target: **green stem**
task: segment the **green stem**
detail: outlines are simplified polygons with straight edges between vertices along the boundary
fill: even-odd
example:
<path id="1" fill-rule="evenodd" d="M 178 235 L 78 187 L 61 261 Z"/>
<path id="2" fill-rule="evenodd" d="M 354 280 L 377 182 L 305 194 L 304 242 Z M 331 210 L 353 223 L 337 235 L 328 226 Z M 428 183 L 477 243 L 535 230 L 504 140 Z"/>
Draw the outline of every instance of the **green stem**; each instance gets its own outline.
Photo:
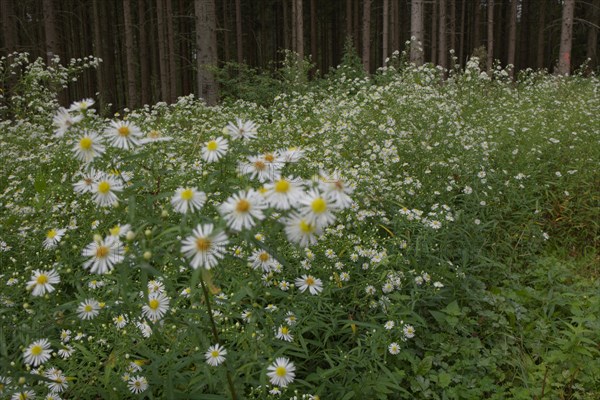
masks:
<path id="1" fill-rule="evenodd" d="M 200 276 L 200 281 L 203 292 L 208 314 L 211 324 L 211 328 L 213 337 L 216 343 L 220 344 L 220 340 L 219 337 L 215 322 L 213 317 L 212 308 L 210 304 L 210 299 L 209 295 L 208 290 L 205 284 L 202 276 Z M 231 375 L 229 369 L 227 369 L 226 373 L 228 384 L 230 391 L 232 400 L 237 400 L 237 396 Z"/>

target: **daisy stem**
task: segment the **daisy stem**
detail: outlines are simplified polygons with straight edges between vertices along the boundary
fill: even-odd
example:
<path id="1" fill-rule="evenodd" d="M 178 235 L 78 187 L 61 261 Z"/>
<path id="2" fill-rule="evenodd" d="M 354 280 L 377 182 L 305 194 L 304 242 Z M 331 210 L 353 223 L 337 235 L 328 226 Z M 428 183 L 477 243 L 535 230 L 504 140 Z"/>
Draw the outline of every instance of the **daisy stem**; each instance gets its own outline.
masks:
<path id="1" fill-rule="evenodd" d="M 200 281 L 206 305 L 208 314 L 211 324 L 211 328 L 213 337 L 216 343 L 221 344 L 220 341 L 216 325 L 213 316 L 209 293 L 204 281 L 203 277 L 201 275 Z M 237 396 L 231 375 L 229 369 L 227 368 L 226 373 L 228 384 L 230 391 L 232 400 L 237 400 Z"/>

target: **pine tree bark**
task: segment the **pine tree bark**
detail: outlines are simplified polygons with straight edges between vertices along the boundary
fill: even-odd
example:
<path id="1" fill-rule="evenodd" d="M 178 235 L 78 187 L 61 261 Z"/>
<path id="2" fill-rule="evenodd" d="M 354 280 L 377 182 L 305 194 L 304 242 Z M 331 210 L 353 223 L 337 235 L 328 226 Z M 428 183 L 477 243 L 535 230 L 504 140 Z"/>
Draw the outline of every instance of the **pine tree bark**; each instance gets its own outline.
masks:
<path id="1" fill-rule="evenodd" d="M 466 25 L 466 0 L 462 0 L 461 9 L 460 39 L 459 44 L 458 59 L 460 66 L 464 65 L 465 61 L 464 56 L 465 47 Z"/>
<path id="2" fill-rule="evenodd" d="M 141 104 L 143 105 L 151 103 L 150 88 L 150 61 L 148 53 L 148 45 L 149 43 L 147 35 L 146 20 L 146 0 L 138 0 L 138 19 L 139 23 L 138 27 L 139 31 L 139 48 L 141 71 L 140 84 L 141 82 Z"/>
<path id="3" fill-rule="evenodd" d="M 388 57 L 389 47 L 389 26 L 390 28 L 389 19 L 389 0 L 383 0 L 383 11 L 382 34 L 382 65 L 385 66 Z"/>
<path id="4" fill-rule="evenodd" d="M 348 38 L 352 36 L 353 32 L 353 22 L 352 17 L 353 11 L 352 13 L 353 8 L 352 7 L 352 0 L 346 0 L 346 10 L 345 14 L 346 18 L 346 35 L 345 33 L 346 38 Z"/>
<path id="5" fill-rule="evenodd" d="M 16 15 L 14 11 L 13 0 L 0 0 L 0 10 L 2 25 L 2 30 L 4 39 L 4 43 L 7 53 L 11 53 L 17 50 L 17 40 L 18 34 L 16 20 Z"/>
<path id="6" fill-rule="evenodd" d="M 473 34 L 473 41 L 471 51 L 481 46 L 481 19 L 482 15 L 481 4 L 480 0 L 473 1 L 474 7 L 474 11 Z"/>
<path id="7" fill-rule="evenodd" d="M 391 48 L 391 52 L 399 51 L 400 47 L 400 41 L 399 18 L 399 4 L 398 0 L 392 0 L 391 5 L 391 9 L 390 13 L 391 15 L 390 26 L 390 30 L 391 42 L 390 40 Z"/>
<path id="8" fill-rule="evenodd" d="M 123 14 L 125 26 L 125 50 L 127 74 L 127 103 L 128 107 L 133 109 L 138 107 L 137 91 L 136 84 L 136 68 L 133 31 L 133 22 L 131 6 L 131 0 L 123 0 Z"/>
<path id="9" fill-rule="evenodd" d="M 177 68 L 177 63 L 175 37 L 175 25 L 173 9 L 172 0 L 165 0 L 166 21 L 167 29 L 168 58 L 169 80 L 170 89 L 169 87 L 169 103 L 175 103 L 178 96 L 177 84 L 179 76 Z"/>
<path id="10" fill-rule="evenodd" d="M 486 60 L 488 75 L 492 73 L 494 53 L 494 0 L 488 0 L 487 9 L 487 60 Z"/>
<path id="11" fill-rule="evenodd" d="M 411 4 L 411 38 L 410 57 L 410 61 L 418 66 L 422 66 L 424 62 L 423 45 L 424 41 L 423 20 L 423 0 L 413 0 Z"/>
<path id="12" fill-rule="evenodd" d="M 439 17 L 439 0 L 434 0 L 432 1 L 431 35 L 431 62 L 434 66 L 438 64 L 438 43 L 439 35 L 438 31 Z"/>
<path id="13" fill-rule="evenodd" d="M 160 84 L 161 92 L 160 99 L 167 102 L 171 98 L 170 93 L 168 53 L 168 46 L 166 30 L 166 26 L 164 0 L 156 0 L 158 40 L 159 70 L 160 68 Z"/>
<path id="14" fill-rule="evenodd" d="M 587 42 L 586 58 L 590 59 L 589 67 L 594 68 L 599 65 L 598 56 L 598 32 L 600 25 L 600 0 L 594 0 L 590 5 L 591 23 L 594 25 L 589 27 Z"/>
<path id="15" fill-rule="evenodd" d="M 217 104 L 218 96 L 217 84 L 214 75 L 208 68 L 216 66 L 218 61 L 217 52 L 216 23 L 216 14 L 214 0 L 195 0 L 196 40 L 197 68 L 197 73 L 198 95 L 205 99 L 206 103 L 211 106 Z"/>
<path id="16" fill-rule="evenodd" d="M 449 27 L 450 45 L 450 49 L 455 51 L 457 50 L 456 45 L 456 0 L 450 0 L 450 22 Z"/>
<path id="17" fill-rule="evenodd" d="M 44 30 L 45 34 L 46 54 L 46 58 L 47 64 L 51 64 L 54 56 L 61 56 L 60 45 L 57 27 L 55 9 L 53 0 L 43 0 Z"/>
<path id="18" fill-rule="evenodd" d="M 517 14 L 518 0 L 511 0 L 510 10 L 509 29 L 509 33 L 508 56 L 507 63 L 512 66 L 509 72 L 511 78 L 514 78 L 514 76 L 516 65 L 515 61 L 516 49 L 517 18 Z"/>
<path id="19" fill-rule="evenodd" d="M 536 64 L 538 69 L 544 68 L 545 64 L 545 42 L 546 8 L 546 2 L 542 2 L 539 9 L 538 21 L 537 40 L 537 51 Z"/>
<path id="20" fill-rule="evenodd" d="M 295 14 L 296 20 L 295 24 L 296 28 L 296 51 L 298 55 L 298 58 L 301 62 L 304 58 L 304 28 L 303 21 L 304 23 L 303 12 L 303 0 L 296 0 Z"/>
<path id="21" fill-rule="evenodd" d="M 243 40 L 242 19 L 241 4 L 241 0 L 235 0 L 236 29 L 237 58 L 238 65 L 244 63 L 243 44 Z M 285 3 L 284 6 L 285 8 Z"/>
<path id="22" fill-rule="evenodd" d="M 446 69 L 448 66 L 447 59 L 448 55 L 447 38 L 447 0 L 439 0 L 439 65 Z"/>
<path id="23" fill-rule="evenodd" d="M 310 23 L 311 45 L 311 51 L 312 61 L 315 65 L 319 65 L 318 63 L 319 59 L 318 55 L 317 28 L 317 0 L 311 0 L 310 5 Z"/>
<path id="24" fill-rule="evenodd" d="M 363 30 L 362 33 L 362 59 L 363 67 L 366 73 L 370 73 L 370 42 L 371 20 L 371 0 L 363 0 L 363 15 L 362 26 Z"/>
<path id="25" fill-rule="evenodd" d="M 558 66 L 557 69 L 557 73 L 561 75 L 569 75 L 571 67 L 571 59 L 572 37 L 573 24 L 575 0 L 565 0 L 563 5 L 562 22 L 560 45 Z"/>

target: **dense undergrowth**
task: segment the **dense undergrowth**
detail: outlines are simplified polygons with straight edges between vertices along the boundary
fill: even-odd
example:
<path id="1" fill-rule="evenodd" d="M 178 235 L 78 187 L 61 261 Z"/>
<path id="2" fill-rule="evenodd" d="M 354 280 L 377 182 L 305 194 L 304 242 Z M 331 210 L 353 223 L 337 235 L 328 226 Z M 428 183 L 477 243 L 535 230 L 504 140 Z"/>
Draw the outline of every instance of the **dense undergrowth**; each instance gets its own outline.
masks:
<path id="1" fill-rule="evenodd" d="M 181 398 L 462 399 L 595 399 L 600 397 L 600 115 L 600 83 L 596 77 L 558 77 L 526 70 L 513 83 L 501 68 L 490 79 L 473 59 L 464 71 L 451 71 L 444 81 L 441 70 L 430 66 L 413 68 L 396 57 L 374 77 L 363 76 L 350 54 L 345 64 L 322 79 L 308 80 L 307 69 L 288 64 L 277 79 L 245 71 L 259 86 L 244 86 L 233 96 L 240 81 L 228 81 L 224 104 L 211 109 L 190 95 L 171 105 L 161 103 L 109 119 L 99 116 L 91 102 L 78 103 L 58 119 L 56 97 L 43 79 L 45 67 L 28 68 L 24 58 L 12 65 L 4 59 L 0 72 L 24 77 L 0 111 L 12 117 L 1 122 L 2 175 L 0 182 L 2 222 L 0 228 L 0 390 L 3 396 L 56 396 L 47 398 Z M 234 227 L 235 213 L 222 205 L 244 197 L 259 210 L 242 229 Z M 209 226 L 227 236 L 228 244 L 210 249 L 217 236 L 199 242 L 194 228 Z M 216 262 L 195 262 L 183 247 L 194 234 L 195 251 L 215 250 Z M 187 190 L 205 193 L 196 210 L 181 212 Z M 298 187 L 285 209 L 275 198 L 276 188 Z M 115 252 L 114 262 L 105 262 L 103 246 Z M 114 197 L 104 195 L 102 181 L 114 188 Z M 224 152 L 215 159 L 205 156 L 219 147 Z M 217 342 L 227 351 L 211 355 Z M 91 274 L 89 260 L 101 263 L 95 271 Z M 137 139 L 136 126 L 147 136 Z"/>

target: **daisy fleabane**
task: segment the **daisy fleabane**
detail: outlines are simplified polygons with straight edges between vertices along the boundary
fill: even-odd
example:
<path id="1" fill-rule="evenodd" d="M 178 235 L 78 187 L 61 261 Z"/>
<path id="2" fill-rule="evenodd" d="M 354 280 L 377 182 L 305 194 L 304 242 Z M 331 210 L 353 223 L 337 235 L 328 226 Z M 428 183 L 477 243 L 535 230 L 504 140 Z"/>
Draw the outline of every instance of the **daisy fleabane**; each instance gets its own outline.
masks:
<path id="1" fill-rule="evenodd" d="M 229 197 L 224 203 L 220 205 L 219 210 L 226 222 L 229 228 L 236 231 L 252 228 L 256 224 L 255 219 L 260 220 L 264 219 L 263 210 L 266 206 L 262 197 L 259 193 L 251 189 L 247 191 L 242 191 Z"/>
<path id="2" fill-rule="evenodd" d="M 41 296 L 47 293 L 51 293 L 55 290 L 53 285 L 60 283 L 60 277 L 58 273 L 54 270 L 46 271 L 35 270 L 30 280 L 27 284 L 28 289 L 32 291 L 32 296 Z"/>
<path id="3" fill-rule="evenodd" d="M 99 156 L 105 152 L 105 147 L 102 143 L 101 137 L 95 132 L 85 131 L 82 136 L 78 138 L 73 148 L 76 158 L 85 163 L 90 163 L 95 158 Z"/>
<path id="4" fill-rule="evenodd" d="M 50 359 L 52 352 L 51 346 L 48 339 L 41 339 L 36 341 L 35 341 L 26 348 L 23 353 L 24 355 L 24 362 L 33 366 L 36 367 L 44 363 Z"/>
<path id="5" fill-rule="evenodd" d="M 100 304 L 97 300 L 93 299 L 87 299 L 78 305 L 77 310 L 79 318 L 86 320 L 90 320 L 96 317 L 99 313 L 101 308 Z"/>
<path id="6" fill-rule="evenodd" d="M 321 174 L 321 178 L 319 182 L 319 188 L 325 196 L 328 196 L 334 200 L 336 206 L 342 209 L 349 208 L 352 204 L 352 200 L 349 195 L 353 193 L 354 187 L 346 182 L 338 171 L 334 171 L 331 175 L 323 172 Z"/>
<path id="7" fill-rule="evenodd" d="M 88 110 L 88 108 L 92 106 L 95 102 L 94 100 L 90 98 L 85 98 L 87 99 L 83 99 L 80 101 L 73 102 L 69 108 L 69 111 L 73 111 L 84 112 Z"/>
<path id="8" fill-rule="evenodd" d="M 308 222 L 320 228 L 323 228 L 335 221 L 335 216 L 332 211 L 337 208 L 334 201 L 331 197 L 321 193 L 320 191 L 313 189 L 305 195 L 299 202 L 300 203 L 299 208 L 300 213 L 305 217 Z"/>
<path id="9" fill-rule="evenodd" d="M 283 357 L 279 357 L 268 367 L 268 371 L 267 375 L 270 379 L 271 384 L 282 387 L 286 387 L 288 384 L 292 383 L 295 377 L 295 367 L 293 363 L 287 358 Z"/>
<path id="10" fill-rule="evenodd" d="M 133 376 L 135 377 L 131 377 L 128 381 L 128 387 L 131 392 L 135 394 L 138 394 L 147 390 L 148 386 L 148 382 L 146 378 L 142 376 Z"/>
<path id="11" fill-rule="evenodd" d="M 142 315 L 148 318 L 150 321 L 155 322 L 163 318 L 169 308 L 169 300 L 166 294 L 161 292 L 151 292 L 148 297 L 148 303 L 143 306 L 142 311 Z"/>
<path id="12" fill-rule="evenodd" d="M 252 120 L 244 121 L 239 118 L 235 118 L 235 122 L 229 122 L 224 131 L 230 135 L 234 139 L 252 139 L 256 138 L 257 134 L 257 128 L 256 124 Z"/>
<path id="13" fill-rule="evenodd" d="M 290 332 L 290 330 L 288 326 L 284 325 L 280 325 L 278 329 L 276 334 L 276 338 L 282 340 L 289 342 L 293 342 L 293 336 Z"/>
<path id="14" fill-rule="evenodd" d="M 296 243 L 303 247 L 306 247 L 317 242 L 318 235 L 322 232 L 321 228 L 317 227 L 314 223 L 309 221 L 308 218 L 296 213 L 292 213 L 288 218 L 284 220 L 285 227 L 285 231 L 289 241 Z"/>
<path id="15" fill-rule="evenodd" d="M 316 295 L 322 291 L 323 287 L 321 279 L 315 277 L 311 275 L 303 275 L 302 277 L 295 280 L 295 284 L 301 292 L 306 292 L 307 288 L 312 295 Z"/>
<path id="16" fill-rule="evenodd" d="M 81 115 L 73 116 L 64 108 L 60 107 L 57 111 L 53 118 L 53 123 L 56 128 L 54 131 L 54 135 L 59 138 L 64 136 L 66 132 L 70 127 L 79 122 L 84 118 Z"/>
<path id="17" fill-rule="evenodd" d="M 81 176 L 81 179 L 73 184 L 74 191 L 79 194 L 90 193 L 93 191 L 93 187 L 97 180 L 100 175 L 94 168 L 90 168 L 89 170 L 85 171 L 81 171 L 77 174 Z"/>
<path id="18" fill-rule="evenodd" d="M 212 224 L 198 224 L 196 228 L 193 230 L 193 234 L 182 241 L 182 245 L 181 252 L 188 258 L 193 269 L 201 268 L 210 269 L 218 264 L 218 260 L 224 257 L 225 251 L 225 247 L 228 243 L 228 239 L 224 232 L 215 232 Z"/>
<path id="19" fill-rule="evenodd" d="M 280 165 L 268 163 L 262 156 L 248 156 L 247 161 L 239 163 L 238 168 L 240 174 L 249 175 L 251 179 L 256 179 L 262 183 L 271 180 L 278 179 L 280 174 Z"/>
<path id="20" fill-rule="evenodd" d="M 201 151 L 201 155 L 202 159 L 209 163 L 215 162 L 222 158 L 226 153 L 228 149 L 228 141 L 222 137 L 218 137 L 209 141 L 205 143 Z"/>
<path id="21" fill-rule="evenodd" d="M 118 202 L 118 196 L 113 192 L 120 192 L 123 190 L 123 186 L 122 182 L 112 175 L 104 173 L 99 173 L 96 178 L 97 179 L 92 188 L 93 198 L 98 205 L 102 207 L 113 205 Z"/>
<path id="22" fill-rule="evenodd" d="M 209 347 L 205 354 L 206 363 L 210 365 L 215 367 L 221 364 L 226 360 L 225 356 L 227 355 L 227 351 L 224 347 L 219 344 L 216 344 Z"/>
<path id="23" fill-rule="evenodd" d="M 164 136 L 162 132 L 158 130 L 153 129 L 148 132 L 145 137 L 140 140 L 140 143 L 143 144 L 159 142 L 163 142 L 172 140 L 172 137 L 166 136 Z"/>
<path id="24" fill-rule="evenodd" d="M 266 200 L 269 206 L 282 210 L 287 210 L 294 207 L 298 204 L 298 200 L 303 196 L 303 190 L 297 179 L 293 177 L 280 177 L 272 182 L 263 186 L 266 190 Z"/>
<path id="25" fill-rule="evenodd" d="M 55 228 L 48 230 L 46 234 L 46 237 L 43 243 L 43 247 L 48 250 L 55 248 L 60 241 L 64 235 L 66 231 L 66 229 L 53 229 Z"/>
<path id="26" fill-rule="evenodd" d="M 193 188 L 185 187 L 187 188 L 178 188 L 175 193 L 171 200 L 171 203 L 176 212 L 184 214 L 188 212 L 188 211 L 193 212 L 202 208 L 206 200 L 206 194 Z"/>
<path id="27" fill-rule="evenodd" d="M 110 126 L 105 131 L 105 133 L 109 138 L 111 145 L 121 149 L 130 150 L 128 149 L 141 145 L 140 140 L 143 135 L 141 131 L 136 125 L 132 124 L 128 121 L 112 121 Z"/>
<path id="28" fill-rule="evenodd" d="M 388 347 L 389 354 L 396 355 L 400 352 L 400 347 L 398 343 L 394 342 L 392 342 Z"/>
<path id="29" fill-rule="evenodd" d="M 255 250 L 247 260 L 252 263 L 252 267 L 255 269 L 261 268 L 264 272 L 268 272 L 272 271 L 274 267 L 278 264 L 277 260 L 272 257 L 267 251 L 263 250 Z"/>
<path id="30" fill-rule="evenodd" d="M 120 263 L 124 258 L 124 248 L 118 237 L 110 235 L 103 240 L 102 239 L 96 240 L 86 246 L 82 252 L 83 257 L 92 257 L 84 263 L 84 269 L 89 269 L 91 273 L 100 274 L 104 274 L 112 270 L 116 264 Z"/>

